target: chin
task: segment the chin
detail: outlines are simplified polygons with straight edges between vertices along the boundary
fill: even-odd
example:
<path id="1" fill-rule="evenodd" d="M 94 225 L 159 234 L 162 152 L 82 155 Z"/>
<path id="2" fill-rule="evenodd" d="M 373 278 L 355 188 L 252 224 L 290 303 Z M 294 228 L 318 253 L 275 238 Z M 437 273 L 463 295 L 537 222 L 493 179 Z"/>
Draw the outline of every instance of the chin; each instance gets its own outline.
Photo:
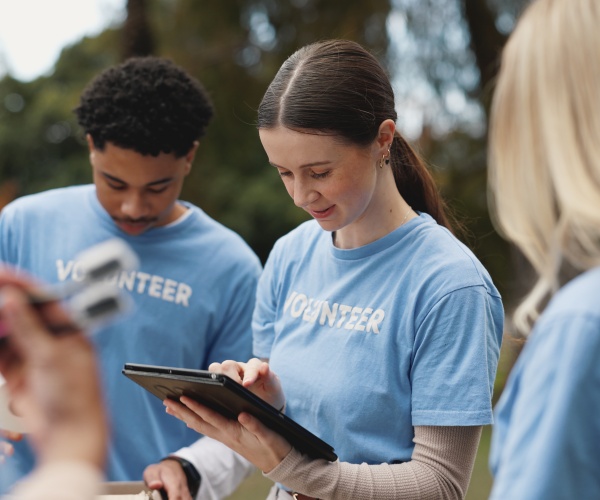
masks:
<path id="1" fill-rule="evenodd" d="M 337 231 L 341 229 L 344 226 L 342 226 L 338 223 L 331 221 L 321 220 L 315 219 L 321 228 L 326 231 L 331 232 Z"/>

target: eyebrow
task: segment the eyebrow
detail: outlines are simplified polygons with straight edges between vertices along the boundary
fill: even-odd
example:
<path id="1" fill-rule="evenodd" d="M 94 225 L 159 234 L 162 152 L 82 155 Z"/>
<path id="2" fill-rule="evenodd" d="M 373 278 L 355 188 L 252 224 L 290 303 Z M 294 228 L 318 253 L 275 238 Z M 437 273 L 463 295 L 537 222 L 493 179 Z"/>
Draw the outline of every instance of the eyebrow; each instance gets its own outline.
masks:
<path id="1" fill-rule="evenodd" d="M 146 184 L 147 188 L 149 186 L 153 186 L 166 183 L 171 181 L 174 178 L 170 177 L 165 177 L 165 178 L 150 182 L 150 183 Z M 120 179 L 109 174 L 103 172 L 102 175 L 109 180 L 119 183 L 123 184 L 127 183 Z"/>
<path id="2" fill-rule="evenodd" d="M 308 168 L 326 165 L 333 163 L 327 159 L 326 161 L 322 161 L 309 163 L 301 165 L 300 166 L 299 168 Z M 287 167 L 280 166 L 270 161 L 269 160 L 270 165 L 271 165 L 276 168 L 285 168 Z"/>

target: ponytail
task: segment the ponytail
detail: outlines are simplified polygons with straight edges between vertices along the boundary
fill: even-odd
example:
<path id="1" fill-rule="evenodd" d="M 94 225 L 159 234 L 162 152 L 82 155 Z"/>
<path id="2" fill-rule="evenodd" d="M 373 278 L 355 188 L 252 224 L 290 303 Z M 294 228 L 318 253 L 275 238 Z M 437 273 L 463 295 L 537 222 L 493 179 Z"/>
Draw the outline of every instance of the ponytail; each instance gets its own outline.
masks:
<path id="1" fill-rule="evenodd" d="M 414 210 L 427 213 L 435 219 L 437 223 L 453 231 L 447 212 L 446 206 L 438 190 L 434 180 L 422 159 L 396 130 L 391 150 L 391 164 L 397 188 L 404 199 Z"/>

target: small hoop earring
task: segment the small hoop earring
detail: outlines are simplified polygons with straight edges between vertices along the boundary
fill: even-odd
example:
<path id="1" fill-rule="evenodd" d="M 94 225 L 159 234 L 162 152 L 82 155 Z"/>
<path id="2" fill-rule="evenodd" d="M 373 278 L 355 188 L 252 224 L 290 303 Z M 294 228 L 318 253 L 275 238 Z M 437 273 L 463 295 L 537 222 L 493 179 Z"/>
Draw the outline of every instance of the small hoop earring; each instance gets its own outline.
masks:
<path id="1" fill-rule="evenodd" d="M 387 152 L 387 156 L 386 154 L 382 154 L 382 156 L 379 162 L 379 165 L 380 169 L 383 169 L 383 164 L 388 165 L 390 164 L 391 144 L 388 147 Z"/>

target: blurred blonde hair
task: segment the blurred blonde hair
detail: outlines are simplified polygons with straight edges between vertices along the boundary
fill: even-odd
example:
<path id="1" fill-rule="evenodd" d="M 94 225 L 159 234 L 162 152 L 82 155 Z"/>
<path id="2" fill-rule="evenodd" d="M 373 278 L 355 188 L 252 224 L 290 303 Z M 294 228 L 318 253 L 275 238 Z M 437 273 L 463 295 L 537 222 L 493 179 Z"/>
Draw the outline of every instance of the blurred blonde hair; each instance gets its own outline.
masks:
<path id="1" fill-rule="evenodd" d="M 489 158 L 489 186 L 492 216 L 499 231 L 518 246 L 532 264 L 537 274 L 537 283 L 514 313 L 515 326 L 523 333 L 527 334 L 546 300 L 560 287 L 560 271 L 566 265 L 580 271 L 600 265 L 600 0 L 536 0 L 525 10 L 505 48 L 491 112 Z"/>

